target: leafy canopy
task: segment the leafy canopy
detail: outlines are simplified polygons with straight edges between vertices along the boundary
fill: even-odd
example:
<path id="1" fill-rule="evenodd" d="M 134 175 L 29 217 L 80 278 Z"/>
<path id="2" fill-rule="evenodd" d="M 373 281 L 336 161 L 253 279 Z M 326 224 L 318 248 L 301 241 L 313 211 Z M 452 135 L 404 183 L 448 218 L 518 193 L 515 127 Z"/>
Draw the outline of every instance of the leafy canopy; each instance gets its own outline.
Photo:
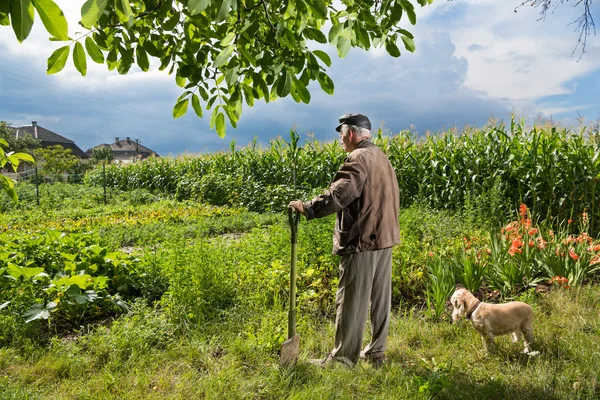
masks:
<path id="1" fill-rule="evenodd" d="M 176 82 L 183 90 L 173 109 L 174 119 L 187 113 L 189 103 L 199 118 L 203 116 L 203 110 L 212 110 L 210 125 L 222 138 L 225 134 L 225 116 L 234 128 L 242 114 L 243 103 L 252 106 L 256 100 L 263 99 L 267 102 L 290 95 L 296 102 L 309 103 L 311 98 L 308 86 L 315 80 L 326 93 L 333 94 L 335 85 L 325 71 L 331 64 L 331 58 L 317 44 L 330 44 L 336 47 L 340 58 L 344 58 L 352 46 L 364 49 L 381 46 L 393 57 L 401 56 L 399 42 L 409 52 L 416 50 L 412 34 L 399 26 L 416 23 L 415 6 L 408 0 L 342 0 L 341 4 L 330 0 L 86 0 L 81 9 L 81 25 L 90 31 L 75 38 L 69 36 L 67 22 L 60 8 L 51 0 L 0 0 L 0 25 L 11 25 L 18 40 L 22 42 L 30 33 L 36 11 L 52 40 L 69 42 L 52 53 L 48 61 L 48 75 L 63 70 L 70 55 L 77 70 L 86 76 L 88 56 L 95 63 L 105 63 L 109 69 L 125 75 L 135 63 L 143 71 L 148 71 L 152 60 L 163 70 L 175 75 Z M 423 7 L 434 0 L 416 0 Z"/>

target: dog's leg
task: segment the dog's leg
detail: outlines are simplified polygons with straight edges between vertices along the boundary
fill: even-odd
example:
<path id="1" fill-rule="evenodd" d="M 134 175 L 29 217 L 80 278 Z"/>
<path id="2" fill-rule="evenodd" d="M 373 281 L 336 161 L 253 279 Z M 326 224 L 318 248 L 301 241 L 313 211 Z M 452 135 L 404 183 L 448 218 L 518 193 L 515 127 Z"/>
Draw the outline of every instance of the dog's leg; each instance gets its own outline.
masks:
<path id="1" fill-rule="evenodd" d="M 519 331 L 515 331 L 511 333 L 512 338 L 512 342 L 515 343 L 519 342 L 519 341 L 521 337 L 521 332 Z"/>
<path id="2" fill-rule="evenodd" d="M 483 333 L 481 336 L 485 351 L 487 353 L 495 350 L 495 346 L 494 337 L 492 334 L 488 333 Z"/>
<path id="3" fill-rule="evenodd" d="M 531 322 L 524 324 L 523 328 L 522 326 L 522 331 L 524 335 L 524 353 L 527 354 L 531 352 L 531 344 L 533 343 L 534 339 L 533 332 L 533 328 Z"/>

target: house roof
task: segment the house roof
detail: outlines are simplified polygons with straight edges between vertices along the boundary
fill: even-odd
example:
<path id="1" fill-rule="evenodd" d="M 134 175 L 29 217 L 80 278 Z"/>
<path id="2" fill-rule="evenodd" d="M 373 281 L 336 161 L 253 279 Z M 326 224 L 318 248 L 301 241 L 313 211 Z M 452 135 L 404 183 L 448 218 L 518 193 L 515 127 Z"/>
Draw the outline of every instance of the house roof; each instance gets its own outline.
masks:
<path id="1" fill-rule="evenodd" d="M 158 153 L 139 143 L 129 138 L 127 138 L 119 141 L 117 137 L 114 143 L 106 144 L 101 144 L 87 150 L 86 153 L 89 154 L 95 149 L 99 149 L 109 147 L 115 153 L 130 152 L 145 153 L 158 156 Z"/>
<path id="2" fill-rule="evenodd" d="M 54 145 L 61 145 L 64 149 L 69 148 L 72 150 L 72 154 L 80 158 L 89 158 L 89 156 L 80 149 L 75 143 L 75 142 L 58 134 L 40 126 L 35 121 L 31 125 L 27 125 L 16 127 L 12 127 L 17 138 L 21 137 L 28 134 L 42 142 L 42 147 L 46 147 Z"/>

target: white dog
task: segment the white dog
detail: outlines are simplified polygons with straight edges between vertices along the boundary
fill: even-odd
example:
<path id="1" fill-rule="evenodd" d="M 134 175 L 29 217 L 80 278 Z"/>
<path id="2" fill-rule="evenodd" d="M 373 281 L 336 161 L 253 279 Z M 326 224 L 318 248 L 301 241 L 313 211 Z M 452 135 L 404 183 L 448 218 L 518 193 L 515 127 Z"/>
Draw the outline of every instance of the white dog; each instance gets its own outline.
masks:
<path id="1" fill-rule="evenodd" d="M 471 320 L 472 325 L 476 331 L 480 334 L 486 351 L 494 346 L 494 337 L 498 335 L 512 334 L 513 342 L 517 342 L 523 333 L 524 339 L 524 353 L 531 354 L 531 345 L 533 341 L 533 310 L 528 304 L 516 301 L 503 304 L 491 304 L 482 302 L 473 296 L 471 292 L 465 289 L 457 289 L 451 297 L 450 301 L 454 309 L 452 314 L 452 318 L 454 322 L 463 316 Z"/>

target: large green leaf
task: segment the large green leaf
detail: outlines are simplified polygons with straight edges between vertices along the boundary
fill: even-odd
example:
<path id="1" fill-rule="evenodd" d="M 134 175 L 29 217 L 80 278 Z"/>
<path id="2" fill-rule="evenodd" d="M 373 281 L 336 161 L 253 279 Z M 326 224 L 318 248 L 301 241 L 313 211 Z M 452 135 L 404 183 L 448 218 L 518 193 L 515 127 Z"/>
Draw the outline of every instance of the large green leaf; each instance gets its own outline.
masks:
<path id="1" fill-rule="evenodd" d="M 309 92 L 305 85 L 299 80 L 294 77 L 293 82 L 293 84 L 297 94 L 302 102 L 309 105 L 311 97 Z"/>
<path id="2" fill-rule="evenodd" d="M 10 17 L 13 30 L 19 42 L 23 42 L 28 36 L 32 29 L 34 18 L 34 7 L 31 0 L 10 0 Z M 6 1 L 8 0 L 1 0 Z"/>
<path id="3" fill-rule="evenodd" d="M 129 0 L 115 0 L 115 11 L 118 18 L 120 22 L 129 26 L 133 23 L 133 12 L 130 5 Z"/>
<path id="4" fill-rule="evenodd" d="M 343 24 L 336 24 L 338 25 L 333 25 L 330 29 L 328 36 L 329 43 L 333 44 L 334 40 L 336 40 L 340 32 L 343 27 Z"/>
<path id="5" fill-rule="evenodd" d="M 412 38 L 410 38 L 406 36 L 401 36 L 401 38 L 404 44 L 406 49 L 411 52 L 414 52 L 415 50 L 415 44 Z"/>
<path id="6" fill-rule="evenodd" d="M 287 96 L 290 92 L 292 85 L 292 79 L 290 73 L 286 70 L 284 70 L 282 74 L 278 79 L 277 81 L 276 92 L 278 96 L 282 98 Z"/>
<path id="7" fill-rule="evenodd" d="M 318 57 L 329 67 L 331 66 L 331 59 L 328 54 L 323 51 L 319 50 L 315 50 L 314 49 L 313 54 Z"/>
<path id="8" fill-rule="evenodd" d="M 214 67 L 218 68 L 226 64 L 233 51 L 235 47 L 235 45 L 230 45 L 221 51 L 221 52 L 215 59 L 214 63 Z"/>
<path id="9" fill-rule="evenodd" d="M 69 46 L 64 46 L 54 51 L 48 60 L 48 66 L 47 73 L 48 75 L 56 73 L 61 71 L 64 67 L 67 61 L 70 49 Z"/>
<path id="10" fill-rule="evenodd" d="M 33 304 L 23 315 L 26 323 L 28 323 L 38 319 L 48 319 L 50 316 L 50 309 L 47 308 L 40 304 Z"/>
<path id="11" fill-rule="evenodd" d="M 87 0 L 83 5 L 81 9 L 81 22 L 84 27 L 90 29 L 99 19 L 102 15 L 105 10 L 109 0 Z"/>
<path id="12" fill-rule="evenodd" d="M 345 58 L 349 51 L 351 46 L 351 30 L 349 29 L 345 29 L 338 35 L 337 42 L 337 46 L 338 54 L 341 59 Z"/>
<path id="13" fill-rule="evenodd" d="M 88 53 L 93 61 L 100 64 L 104 63 L 104 56 L 103 54 L 92 38 L 88 36 L 85 41 L 85 47 Z"/>
<path id="14" fill-rule="evenodd" d="M 197 15 L 198 14 L 205 10 L 209 4 L 209 0 L 189 0 L 188 3 L 188 8 L 191 16 Z"/>
<path id="15" fill-rule="evenodd" d="M 334 93 L 334 84 L 330 77 L 323 72 L 320 72 L 317 79 L 323 91 L 324 91 L 328 94 L 333 95 Z"/>
<path id="16" fill-rule="evenodd" d="M 46 29 L 53 37 L 63 41 L 68 40 L 68 24 L 63 12 L 52 0 L 33 0 L 33 3 Z"/>
<path id="17" fill-rule="evenodd" d="M 409 20 L 413 26 L 414 25 L 416 24 L 416 15 L 414 10 L 414 6 L 410 2 L 409 0 L 400 0 L 402 6 L 407 13 Z"/>
<path id="18" fill-rule="evenodd" d="M 386 40 L 385 47 L 387 52 L 393 57 L 398 57 L 401 55 L 400 51 L 398 47 L 392 38 L 388 38 L 388 40 Z"/>
<path id="19" fill-rule="evenodd" d="M 146 52 L 142 46 L 138 45 L 136 48 L 136 57 L 137 63 L 141 70 L 145 72 L 149 71 L 149 60 L 148 56 Z"/>
<path id="20" fill-rule="evenodd" d="M 202 107 L 199 100 L 198 96 L 194 93 L 193 95 L 192 93 L 192 106 L 196 114 L 199 118 L 202 118 L 203 112 Z"/>
<path id="21" fill-rule="evenodd" d="M 215 21 L 218 23 L 221 22 L 226 19 L 226 18 L 229 13 L 231 6 L 231 0 L 222 0 L 221 5 L 219 12 Z"/>
<path id="22" fill-rule="evenodd" d="M 221 138 L 224 138 L 226 134 L 225 117 L 223 113 L 219 112 L 216 118 L 215 125 L 216 123 L 216 130 L 218 134 Z"/>
<path id="23" fill-rule="evenodd" d="M 85 76 L 87 72 L 87 63 L 85 51 L 82 44 L 80 42 L 76 42 L 74 46 L 73 53 L 73 62 L 76 68 L 81 74 L 83 76 Z"/>
<path id="24" fill-rule="evenodd" d="M 188 104 L 188 100 L 187 98 L 177 102 L 173 109 L 173 117 L 176 119 L 184 115 L 187 111 Z"/>

